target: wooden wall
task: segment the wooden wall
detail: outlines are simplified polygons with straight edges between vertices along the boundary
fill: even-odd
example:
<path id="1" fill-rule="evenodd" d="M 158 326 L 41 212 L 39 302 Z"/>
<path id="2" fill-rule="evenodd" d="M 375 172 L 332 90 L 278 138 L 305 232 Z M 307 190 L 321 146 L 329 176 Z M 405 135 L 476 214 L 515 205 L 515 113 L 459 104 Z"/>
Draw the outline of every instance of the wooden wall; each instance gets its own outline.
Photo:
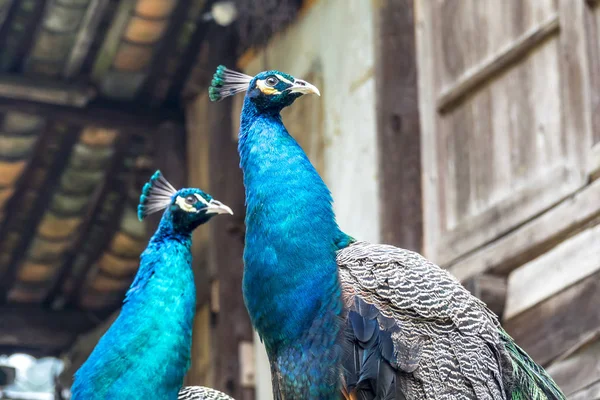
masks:
<path id="1" fill-rule="evenodd" d="M 506 329 L 527 352 L 549 369 L 570 399 L 600 399 L 600 314 L 597 307 L 600 301 L 600 181 L 595 181 L 600 167 L 600 6 L 598 1 L 570 0 L 503 1 L 487 0 L 416 0 L 419 89 L 422 135 L 424 230 L 424 251 L 426 256 L 446 267 L 465 282 L 492 281 L 499 288 L 507 287 L 503 319 Z"/>

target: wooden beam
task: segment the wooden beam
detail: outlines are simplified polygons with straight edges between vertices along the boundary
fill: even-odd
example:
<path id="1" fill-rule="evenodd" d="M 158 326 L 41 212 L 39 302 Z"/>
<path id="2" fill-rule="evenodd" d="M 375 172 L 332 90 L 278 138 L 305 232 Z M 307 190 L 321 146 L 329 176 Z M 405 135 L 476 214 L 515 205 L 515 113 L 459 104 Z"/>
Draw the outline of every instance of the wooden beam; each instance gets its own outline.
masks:
<path id="1" fill-rule="evenodd" d="M 21 100 L 48 104 L 63 105 L 77 107 L 85 107 L 91 99 L 95 98 L 96 90 L 92 86 L 68 83 L 60 83 L 43 79 L 33 79 L 19 75 L 0 75 L 0 98 L 14 100 Z"/>
<path id="2" fill-rule="evenodd" d="M 379 167 L 380 217 L 382 241 L 418 251 L 422 251 L 423 241 L 423 231 L 421 183 L 421 152 L 415 39 L 414 6 L 412 0 L 385 0 L 379 3 L 378 11 L 375 71 L 378 150 Z"/>
<path id="3" fill-rule="evenodd" d="M 583 188 L 567 198 L 554 207 L 515 230 L 478 250 L 460 259 L 448 267 L 449 271 L 459 279 L 463 280 L 469 277 L 486 272 L 502 275 L 506 275 L 520 265 L 541 255 L 572 232 L 600 215 L 600 179 Z"/>
<path id="4" fill-rule="evenodd" d="M 590 386 L 583 389 L 575 393 L 573 393 L 569 400 L 600 400 L 600 380 Z M 595 0 L 593 1 L 599 1 Z"/>
<path id="5" fill-rule="evenodd" d="M 565 359 L 552 364 L 547 370 L 562 390 L 568 396 L 582 389 L 595 382 L 600 381 L 600 341 L 596 341 L 582 349 L 578 352 Z"/>
<path id="6" fill-rule="evenodd" d="M 76 38 L 63 71 L 64 78 L 71 78 L 79 72 L 92 45 L 97 29 L 103 18 L 110 0 L 91 0 L 87 6 L 86 12 L 82 21 Z"/>
<path id="7" fill-rule="evenodd" d="M 151 105 L 156 105 L 162 103 L 163 99 L 156 99 L 154 96 L 157 85 L 166 73 L 168 64 L 171 58 L 175 53 L 177 49 L 177 42 L 186 19 L 186 15 L 192 4 L 192 0 L 179 0 L 176 5 L 169 18 L 167 29 L 163 34 L 153 56 L 153 60 L 145 83 L 137 96 L 138 100 Z"/>
<path id="8" fill-rule="evenodd" d="M 170 121 L 174 123 L 183 125 L 184 118 L 182 110 L 163 109 L 156 109 L 133 107 L 130 103 L 108 102 L 96 101 L 84 108 L 69 106 L 49 104 L 35 101 L 5 98 L 0 97 L 0 112 L 9 112 L 13 111 L 37 115 L 42 117 L 79 125 L 87 125 L 111 129 L 125 130 L 143 134 L 150 132 L 157 126 L 166 121 Z"/>
<path id="9" fill-rule="evenodd" d="M 566 352 L 571 352 L 579 343 L 584 343 L 589 336 L 600 329 L 600 314 L 597 309 L 600 302 L 600 272 L 597 273 L 559 293 L 513 318 L 505 321 L 504 325 L 507 331 L 524 350 L 540 364 L 546 365 Z"/>
<path id="10" fill-rule="evenodd" d="M 8 72 L 24 71 L 24 65 L 29 54 L 35 43 L 36 36 L 39 31 L 38 27 L 42 25 L 44 16 L 44 12 L 49 1 L 47 0 L 39 0 L 35 2 L 35 7 L 32 13 L 32 18 L 27 21 L 26 26 L 21 26 L 22 31 L 24 34 L 16 52 L 17 53 L 13 59 L 13 64 Z M 17 5 L 23 4 L 18 0 Z M 5 21 L 9 23 L 12 21 Z"/>
<path id="11" fill-rule="evenodd" d="M 78 240 L 79 245 L 90 240 L 94 225 L 102 224 L 104 232 L 102 240 L 95 240 L 95 245 L 92 251 L 85 255 L 88 261 L 86 267 L 75 273 L 72 269 L 77 257 L 84 255 L 80 253 L 74 254 L 70 265 L 63 265 L 65 275 L 71 271 L 74 291 L 59 301 L 59 305 L 76 307 L 84 289 L 85 280 L 90 270 L 109 245 L 114 235 L 119 229 L 127 197 L 126 178 L 126 168 L 124 161 L 131 138 L 131 134 L 123 132 L 117 139 L 115 146 L 115 151 L 112 162 L 102 186 L 102 190 L 94 201 L 94 204 L 85 220 L 86 228 Z M 108 208 L 107 197 L 113 192 L 118 193 L 119 199 L 116 203 L 124 206 Z M 52 301 L 56 299 L 48 299 Z"/>
<path id="12" fill-rule="evenodd" d="M 532 50 L 551 36 L 557 34 L 559 30 L 559 19 L 558 15 L 553 15 L 545 21 L 538 25 L 530 29 L 521 36 L 511 43 L 479 64 L 474 66 L 468 70 L 451 85 L 443 90 L 437 101 L 437 108 L 439 112 L 443 113 L 448 111 L 467 95 L 473 92 L 473 90 L 484 82 L 490 79 L 511 65 L 521 60 L 525 54 Z"/>
<path id="13" fill-rule="evenodd" d="M 6 218 L 0 230 L 0 251 L 11 253 L 11 259 L 8 270 L 5 271 L 0 279 L 0 303 L 6 301 L 7 294 L 15 279 L 17 271 L 35 235 L 38 225 L 48 206 L 48 200 L 53 192 L 57 182 L 66 166 L 71 152 L 78 138 L 80 129 L 73 126 L 60 126 L 52 122 L 48 122 L 37 143 L 29 165 L 20 178 L 15 193 L 6 205 Z M 15 231 L 20 231 L 20 236 L 16 246 L 7 249 L 4 243 L 8 234 Z M 31 207 L 23 207 L 22 199 L 33 189 L 38 193 L 31 203 Z M 35 181 L 34 177 L 44 170 L 49 171 L 39 187 L 31 188 L 31 183 Z"/>
<path id="14" fill-rule="evenodd" d="M 577 282 L 591 275 L 600 270 L 600 224 L 580 233 L 566 240 L 551 250 L 517 269 L 510 274 L 508 282 L 508 292 L 505 318 L 511 318 Z"/>
<path id="15" fill-rule="evenodd" d="M 84 244 L 90 239 L 90 235 L 92 231 L 92 225 L 97 222 L 96 220 L 103 210 L 104 204 L 109 193 L 124 182 L 119 179 L 119 175 L 123 168 L 123 164 L 126 148 L 130 142 L 130 136 L 126 131 L 119 135 L 114 144 L 115 150 L 112 157 L 110 166 L 107 170 L 103 181 L 97 188 L 86 215 L 79 229 L 80 234 L 75 241 L 65 256 L 65 260 L 59 268 L 51 288 L 46 297 L 45 304 L 49 306 L 54 305 L 59 306 L 64 305 L 64 298 L 57 302 L 64 281 L 72 272 L 75 262 L 80 254 L 85 248 Z M 89 262 L 87 267 L 81 274 L 74 277 L 75 288 L 82 286 L 88 270 L 92 267 L 93 263 Z M 112 233 L 107 232 L 107 241 L 112 239 Z M 110 215 L 120 222 L 120 215 Z M 103 247 L 101 242 L 97 247 Z"/>
<path id="16" fill-rule="evenodd" d="M 209 25 L 201 19 L 197 23 L 196 28 L 184 53 L 181 57 L 181 62 L 174 76 L 176 77 L 173 81 L 166 97 L 168 103 L 175 104 L 179 103 L 183 94 L 186 84 L 191 75 L 192 71 L 196 65 L 201 48 L 209 29 Z M 210 8 L 215 0 L 206 0 L 200 15 L 203 16 Z M 211 42 L 213 46 L 218 46 L 221 40 L 213 36 L 213 42 Z"/>
<path id="17" fill-rule="evenodd" d="M 237 149 L 237 144 L 232 131 L 232 101 L 225 101 L 217 103 L 211 103 L 208 122 L 210 137 L 210 158 L 209 162 L 211 194 L 235 210 L 235 215 L 210 221 L 213 270 L 217 271 L 219 312 L 216 317 L 213 355 L 215 387 L 227 393 L 238 400 L 251 400 L 255 398 L 254 389 L 244 387 L 241 380 L 241 365 L 240 346 L 253 340 L 253 331 L 242 296 L 243 256 L 244 243 L 239 233 L 244 225 L 245 196 Z M 215 26 L 212 34 L 222 39 L 217 46 L 212 47 L 207 68 L 214 71 L 219 63 L 234 64 L 236 41 L 230 30 Z"/>
<path id="18" fill-rule="evenodd" d="M 55 355 L 69 347 L 75 339 L 77 335 L 87 331 L 94 327 L 101 317 L 93 314 L 75 311 L 55 311 L 44 309 L 40 307 L 28 307 L 2 306 L 0 310 L 2 321 L 0 325 L 0 347 L 6 351 L 15 350 L 36 350 L 38 354 Z"/>

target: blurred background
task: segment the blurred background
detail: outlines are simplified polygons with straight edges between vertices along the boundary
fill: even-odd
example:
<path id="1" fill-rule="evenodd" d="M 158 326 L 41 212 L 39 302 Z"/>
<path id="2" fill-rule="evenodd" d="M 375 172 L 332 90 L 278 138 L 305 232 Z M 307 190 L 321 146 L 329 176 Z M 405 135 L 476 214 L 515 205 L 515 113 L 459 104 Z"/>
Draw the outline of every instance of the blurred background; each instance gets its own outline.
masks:
<path id="1" fill-rule="evenodd" d="M 502 318 L 505 328 L 534 359 L 546 367 L 571 400 L 600 400 L 600 179 L 600 72 L 600 0 L 0 0 L 0 399 L 67 399 L 73 375 L 116 316 L 158 217 L 139 223 L 135 211 L 142 185 L 158 167 L 175 187 L 198 186 L 233 208 L 236 216 L 219 218 L 195 232 L 194 265 L 198 294 L 192 365 L 185 383 L 210 385 L 241 399 L 271 399 L 270 375 L 264 349 L 252 331 L 241 296 L 244 197 L 235 145 L 242 95 L 215 104 L 208 101 L 207 86 L 217 65 L 224 64 L 250 74 L 273 67 L 309 81 L 321 89 L 322 97 L 305 97 L 284 112 L 284 121 L 331 188 L 340 225 L 348 233 L 363 240 L 390 243 L 418 251 L 450 271 Z"/>

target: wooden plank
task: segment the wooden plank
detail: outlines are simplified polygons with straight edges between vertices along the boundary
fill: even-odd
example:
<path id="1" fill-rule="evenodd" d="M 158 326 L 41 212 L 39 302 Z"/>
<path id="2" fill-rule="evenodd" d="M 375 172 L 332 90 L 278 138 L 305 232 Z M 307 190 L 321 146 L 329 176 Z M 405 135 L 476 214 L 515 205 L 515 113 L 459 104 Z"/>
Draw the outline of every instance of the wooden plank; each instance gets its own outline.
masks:
<path id="1" fill-rule="evenodd" d="M 72 272 L 74 264 L 78 257 L 79 253 L 85 249 L 84 245 L 90 238 L 91 229 L 102 210 L 107 195 L 123 182 L 117 178 L 123 167 L 124 156 L 126 148 L 129 143 L 130 137 L 127 132 L 122 132 L 117 138 L 114 145 L 115 149 L 110 165 L 107 169 L 104 179 L 95 192 L 82 223 L 78 229 L 80 233 L 65 256 L 62 265 L 58 266 L 58 271 L 48 292 L 44 303 L 47 305 L 59 305 L 57 302 L 64 281 Z M 77 283 L 76 287 L 83 286 L 83 282 L 87 271 L 91 268 L 93 263 L 90 262 L 87 269 L 79 276 L 73 277 Z M 106 232 L 107 240 L 112 239 L 114 232 Z M 116 221 L 120 220 L 119 215 L 113 215 Z M 64 307 L 64 299 L 59 302 Z"/>
<path id="2" fill-rule="evenodd" d="M 568 396 L 600 380 L 600 341 L 596 341 L 582 349 L 575 354 L 565 359 L 552 364 L 547 370 L 562 390 L 564 394 Z"/>
<path id="3" fill-rule="evenodd" d="M 508 280 L 508 293 L 505 314 L 505 318 L 509 319 L 548 298 L 554 294 L 600 270 L 600 224 L 566 240 L 548 252 L 512 272 Z"/>
<path id="4" fill-rule="evenodd" d="M 177 49 L 177 43 L 181 30 L 184 26 L 186 15 L 192 4 L 192 0 L 178 0 L 176 5 L 169 18 L 168 27 L 162 35 L 159 43 L 154 52 L 153 61 L 150 66 L 146 81 L 137 97 L 139 102 L 140 101 L 153 105 L 159 105 L 164 99 L 154 97 L 156 88 L 164 74 L 166 74 L 168 65 L 171 58 L 175 53 Z"/>
<path id="5" fill-rule="evenodd" d="M 397 245 L 416 251 L 422 251 L 423 243 L 423 230 L 421 184 L 421 149 L 417 77 L 414 10 L 414 0 L 385 0 L 379 3 L 376 25 L 377 29 L 375 72 L 376 91 L 377 135 L 379 169 L 380 221 L 381 237 L 383 242 Z M 398 59 L 404 60 L 398 65 Z"/>
<path id="6" fill-rule="evenodd" d="M 589 154 L 593 144 L 592 119 L 592 77 L 589 64 L 586 32 L 587 8 L 584 2 L 567 0 L 558 0 L 561 30 L 559 38 L 561 56 L 559 62 L 561 77 L 561 107 L 563 131 L 570 137 L 577 139 L 564 142 L 567 148 L 566 153 L 569 157 L 568 161 L 577 167 L 583 176 L 587 175 Z"/>
<path id="7" fill-rule="evenodd" d="M 438 78 L 436 74 L 436 55 L 434 47 L 432 12 L 433 3 L 429 1 L 415 1 L 415 19 L 417 48 L 418 80 L 421 138 L 422 184 L 423 230 L 424 240 L 422 252 L 427 258 L 435 258 L 436 246 L 439 240 L 442 217 L 438 207 L 440 192 L 440 182 L 443 178 L 438 172 L 438 139 L 436 134 L 439 125 L 436 107 L 436 90 Z"/>
<path id="8" fill-rule="evenodd" d="M 600 400 L 600 380 L 588 387 L 569 396 L 568 400 Z M 598 0 L 593 0 L 596 1 Z"/>
<path id="9" fill-rule="evenodd" d="M 84 108 L 80 108 L 71 106 L 57 105 L 28 100 L 5 98 L 0 97 L 0 112 L 8 112 L 15 111 L 79 125 L 89 125 L 102 128 L 128 130 L 134 133 L 147 134 L 164 122 L 169 121 L 183 126 L 183 115 L 181 110 L 165 109 L 156 109 L 133 107 L 129 104 L 124 104 L 116 102 L 95 102 Z"/>
<path id="10" fill-rule="evenodd" d="M 486 81 L 492 78 L 519 61 L 528 53 L 550 37 L 558 33 L 559 29 L 559 20 L 558 15 L 554 15 L 542 23 L 530 29 L 521 36 L 493 55 L 468 70 L 449 87 L 445 88 L 440 95 L 437 101 L 437 108 L 439 112 L 443 113 L 448 111 L 462 99 Z"/>
<path id="11" fill-rule="evenodd" d="M 506 330 L 524 350 L 540 364 L 546 365 L 581 342 L 600 328 L 600 314 L 597 309 L 600 302 L 600 272 L 593 275 L 520 314 L 508 320 L 504 324 Z"/>
<path id="12" fill-rule="evenodd" d="M 559 165 L 530 180 L 529 185 L 518 190 L 514 190 L 501 201 L 482 212 L 463 219 L 455 229 L 446 232 L 438 247 L 436 262 L 445 266 L 451 264 L 463 255 L 491 242 L 496 238 L 505 234 L 521 223 L 533 217 L 538 213 L 553 206 L 584 185 L 584 179 L 579 172 L 564 165 Z"/>
<path id="13" fill-rule="evenodd" d="M 600 1 L 590 1 L 590 7 L 586 9 L 585 22 L 587 45 L 587 52 L 589 63 L 589 68 L 591 88 L 591 99 L 593 139 L 593 144 L 597 147 L 592 157 L 590 169 L 593 172 L 600 170 L 600 7 L 598 7 Z"/>
<path id="14" fill-rule="evenodd" d="M 127 192 L 126 188 L 128 168 L 124 161 L 128 151 L 128 147 L 132 138 L 131 134 L 127 132 L 122 132 L 115 142 L 115 152 L 101 189 L 94 201 L 86 218 L 86 230 L 80 236 L 77 243 L 79 247 L 74 247 L 72 253 L 73 259 L 65 260 L 71 264 L 65 263 L 61 280 L 71 274 L 72 276 L 74 290 L 62 297 L 54 296 L 49 296 L 47 302 L 53 302 L 60 307 L 73 306 L 81 299 L 84 290 L 86 278 L 98 260 L 110 245 L 111 240 L 121 227 L 122 217 L 126 206 Z M 90 241 L 94 225 L 103 226 L 103 235 L 102 240 L 96 240 L 90 252 L 86 253 L 82 252 L 82 244 Z M 80 271 L 72 271 L 78 257 L 85 257 L 88 261 L 87 266 Z M 118 204 L 123 204 L 123 207 L 112 207 L 107 198 L 115 192 L 119 199 Z M 63 282 L 57 281 L 58 286 Z"/>
<path id="15" fill-rule="evenodd" d="M 90 0 L 85 14 L 80 26 L 79 31 L 64 67 L 63 74 L 64 78 L 70 78 L 78 74 L 84 61 L 88 54 L 89 50 L 93 43 L 96 31 L 105 13 L 109 0 Z"/>
<path id="16" fill-rule="evenodd" d="M 475 296 L 481 300 L 497 315 L 502 318 L 504 311 L 507 292 L 507 282 L 506 277 L 490 275 L 480 275 L 478 276 L 472 277 L 463 282 L 463 285 Z"/>
<path id="17" fill-rule="evenodd" d="M 57 83 L 56 81 L 33 79 L 17 75 L 4 75 L 0 77 L 0 98 L 15 100 L 22 100 L 49 104 L 73 106 L 74 107 L 84 107 L 96 96 L 96 91 L 93 87 L 86 85 L 66 83 Z"/>
<path id="18" fill-rule="evenodd" d="M 51 354 L 57 355 L 61 351 L 69 347 L 77 335 L 87 331 L 94 326 L 97 317 L 92 314 L 75 311 L 54 311 L 36 307 L 26 307 L 4 306 L 0 308 L 2 319 L 0 326 L 0 346 L 6 350 L 12 348 L 33 349 L 46 355 Z"/>
<path id="19" fill-rule="evenodd" d="M 8 269 L 3 271 L 0 281 L 0 303 L 6 301 L 7 294 L 15 280 L 18 268 L 26 256 L 27 250 L 35 235 L 36 230 L 48 206 L 48 199 L 52 194 L 57 182 L 66 166 L 71 152 L 79 136 L 80 128 L 49 122 L 46 126 L 36 144 L 32 159 L 27 169 L 20 178 L 17 190 L 6 206 L 8 216 L 2 225 L 0 232 L 0 250 L 5 254 L 10 254 L 10 261 Z M 38 194 L 32 202 L 30 208 L 24 208 L 20 200 L 32 189 L 30 186 L 34 176 L 42 170 L 49 171 L 39 186 L 34 188 L 38 193 L 44 193 L 44 197 Z M 20 235 L 16 245 L 7 248 L 6 239 L 11 232 L 18 232 Z M 26 222 L 24 227 L 22 221 Z"/>
<path id="20" fill-rule="evenodd" d="M 558 205 L 501 238 L 448 266 L 449 271 L 460 280 L 488 271 L 498 274 L 507 274 L 518 266 L 540 255 L 555 243 L 560 240 L 571 231 L 600 215 L 600 181 L 596 181 L 570 196 Z"/>

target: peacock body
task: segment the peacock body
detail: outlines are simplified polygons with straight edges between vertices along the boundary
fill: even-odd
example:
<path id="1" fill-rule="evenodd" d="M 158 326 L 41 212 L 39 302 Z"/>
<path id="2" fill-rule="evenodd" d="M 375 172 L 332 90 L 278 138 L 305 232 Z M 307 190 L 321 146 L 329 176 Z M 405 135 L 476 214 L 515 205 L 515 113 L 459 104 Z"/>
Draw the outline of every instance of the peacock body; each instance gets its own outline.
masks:
<path id="1" fill-rule="evenodd" d="M 429 400 L 433 399 L 524 400 L 543 400 L 564 399 L 562 393 L 545 371 L 531 360 L 502 329 L 496 316 L 447 272 L 416 253 L 390 246 L 357 242 L 339 229 L 333 212 L 330 192 L 302 150 L 283 125 L 279 112 L 305 93 L 320 94 L 313 85 L 278 71 L 266 71 L 252 77 L 219 66 L 208 93 L 213 101 L 246 90 L 241 116 L 239 150 L 246 194 L 246 239 L 243 288 L 246 305 L 253 324 L 265 343 L 271 364 L 275 399 L 340 399 L 340 394 L 349 399 L 384 399 Z"/>
<path id="2" fill-rule="evenodd" d="M 190 188 L 177 191 L 157 171 L 144 187 L 138 210 L 140 219 L 153 212 L 165 210 L 158 227 L 141 256 L 139 270 L 127 293 L 119 316 L 100 340 L 87 360 L 76 373 L 72 390 L 72 400 L 119 399 L 177 399 L 190 363 L 192 338 L 192 327 L 196 304 L 196 291 L 191 264 L 191 235 L 193 230 L 219 213 L 231 213 L 230 209 L 199 189 Z M 182 390 L 182 399 L 231 399 L 224 394 L 204 388 Z M 188 396 L 195 391 L 199 394 L 195 397 Z M 209 394 L 222 397 L 205 397 Z"/>

